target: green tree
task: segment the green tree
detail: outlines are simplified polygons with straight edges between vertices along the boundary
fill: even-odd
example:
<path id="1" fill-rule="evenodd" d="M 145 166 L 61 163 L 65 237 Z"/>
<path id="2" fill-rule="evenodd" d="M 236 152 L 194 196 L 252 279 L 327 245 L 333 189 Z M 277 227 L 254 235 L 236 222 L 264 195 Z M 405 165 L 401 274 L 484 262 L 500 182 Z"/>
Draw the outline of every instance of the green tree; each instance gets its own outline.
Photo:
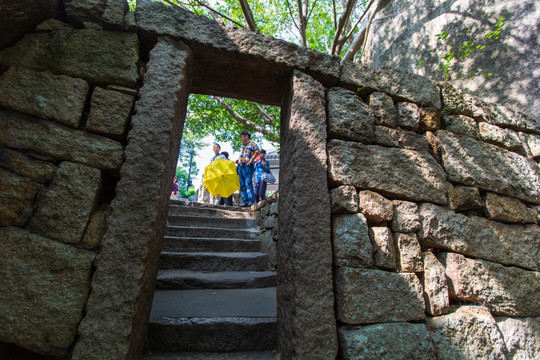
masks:
<path id="1" fill-rule="evenodd" d="M 334 55 L 344 56 L 351 60 L 358 54 L 363 32 L 356 28 L 368 5 L 368 0 L 200 0 L 159 0 L 172 6 L 179 6 L 198 14 L 219 20 L 237 27 L 244 27 L 256 32 L 271 36 Z M 191 94 L 185 128 L 189 129 L 197 139 L 211 134 L 219 141 L 232 143 L 236 151 L 240 145 L 237 134 L 244 130 L 251 131 L 254 139 L 259 140 L 264 137 L 278 147 L 279 141 L 279 108 L 257 104 L 247 101 Z M 134 0 L 129 0 L 132 11 L 135 7 Z"/>
<path id="2" fill-rule="evenodd" d="M 176 171 L 177 179 L 179 190 L 179 195 L 183 198 L 187 198 L 195 193 L 195 188 L 191 185 L 187 185 L 198 175 L 199 170 L 193 158 L 198 150 L 200 150 L 204 145 L 197 136 L 188 129 L 186 129 L 183 133 Z"/>

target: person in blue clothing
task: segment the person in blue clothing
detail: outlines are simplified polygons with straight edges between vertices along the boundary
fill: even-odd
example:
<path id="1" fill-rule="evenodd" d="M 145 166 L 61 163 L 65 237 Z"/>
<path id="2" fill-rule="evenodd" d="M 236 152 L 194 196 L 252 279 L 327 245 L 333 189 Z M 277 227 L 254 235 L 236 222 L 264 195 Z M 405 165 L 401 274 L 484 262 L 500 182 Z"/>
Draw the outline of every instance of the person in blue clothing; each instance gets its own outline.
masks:
<path id="1" fill-rule="evenodd" d="M 243 146 L 240 156 L 235 162 L 238 165 L 237 170 L 239 175 L 240 187 L 242 198 L 242 202 L 241 207 L 247 207 L 253 205 L 254 201 L 254 192 L 252 179 L 254 168 L 254 161 L 260 152 L 257 144 L 250 139 L 250 133 L 244 130 L 241 134 L 241 139 Z"/>
<path id="2" fill-rule="evenodd" d="M 265 159 L 266 151 L 261 149 L 261 153 L 258 159 L 255 163 L 255 185 L 254 194 L 255 202 L 258 202 L 264 200 L 267 186 L 267 184 L 262 178 L 263 173 L 270 173 L 270 166 L 269 161 Z"/>

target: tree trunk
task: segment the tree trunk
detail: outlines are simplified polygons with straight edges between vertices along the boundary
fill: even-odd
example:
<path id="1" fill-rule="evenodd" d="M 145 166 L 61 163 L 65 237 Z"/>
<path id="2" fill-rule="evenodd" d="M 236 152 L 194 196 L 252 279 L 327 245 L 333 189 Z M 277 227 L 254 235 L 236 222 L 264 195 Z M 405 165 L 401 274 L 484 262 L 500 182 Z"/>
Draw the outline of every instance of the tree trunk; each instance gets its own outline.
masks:
<path id="1" fill-rule="evenodd" d="M 253 14 L 247 0 L 239 0 L 239 2 L 241 6 L 243 15 L 249 28 L 253 31 L 255 32 L 259 32 L 254 19 Z"/>

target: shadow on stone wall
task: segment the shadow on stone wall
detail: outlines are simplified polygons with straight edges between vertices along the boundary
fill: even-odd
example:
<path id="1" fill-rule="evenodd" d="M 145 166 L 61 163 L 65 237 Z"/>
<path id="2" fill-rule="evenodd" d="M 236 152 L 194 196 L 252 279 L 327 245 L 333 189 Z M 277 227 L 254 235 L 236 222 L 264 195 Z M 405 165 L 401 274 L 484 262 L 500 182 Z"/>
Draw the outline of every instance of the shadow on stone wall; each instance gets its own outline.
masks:
<path id="1" fill-rule="evenodd" d="M 508 106 L 514 106 L 539 121 L 540 101 L 537 90 L 540 84 L 540 74 L 537 70 L 537 60 L 540 55 L 538 46 L 539 8 L 531 1 L 523 2 L 507 1 L 494 4 L 464 0 L 440 1 L 435 0 L 428 3 L 416 3 L 392 1 L 385 2 L 378 7 L 374 16 L 362 58 L 362 62 L 376 68 L 389 67 L 426 76 L 436 80 L 444 79 L 437 69 L 446 51 L 434 36 L 447 30 L 452 45 L 448 50 L 456 51 L 468 40 L 472 40 L 476 44 L 486 45 L 485 49 L 477 52 L 456 66 L 452 81 L 462 89 L 468 89 L 474 94 L 488 101 Z M 501 16 L 507 19 L 498 40 L 494 38 L 484 40 L 484 35 L 494 29 L 494 25 Z M 472 79 L 456 80 L 456 74 L 460 71 L 466 73 L 470 71 L 483 73 Z M 418 68 L 417 64 L 423 59 L 422 67 Z M 472 29 L 470 35 L 466 33 L 468 29 Z"/>

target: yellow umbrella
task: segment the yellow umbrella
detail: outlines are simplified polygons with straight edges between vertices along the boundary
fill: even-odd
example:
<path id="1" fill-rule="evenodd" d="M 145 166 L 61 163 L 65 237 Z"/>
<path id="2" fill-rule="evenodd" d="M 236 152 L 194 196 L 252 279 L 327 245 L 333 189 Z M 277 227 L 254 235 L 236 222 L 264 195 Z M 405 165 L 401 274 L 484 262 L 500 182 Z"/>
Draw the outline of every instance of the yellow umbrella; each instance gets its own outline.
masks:
<path id="1" fill-rule="evenodd" d="M 205 167 L 203 181 L 204 186 L 208 189 L 209 193 L 213 196 L 229 197 L 237 190 L 240 188 L 239 179 L 236 169 L 236 165 L 232 161 L 221 159 L 217 159 Z"/>

